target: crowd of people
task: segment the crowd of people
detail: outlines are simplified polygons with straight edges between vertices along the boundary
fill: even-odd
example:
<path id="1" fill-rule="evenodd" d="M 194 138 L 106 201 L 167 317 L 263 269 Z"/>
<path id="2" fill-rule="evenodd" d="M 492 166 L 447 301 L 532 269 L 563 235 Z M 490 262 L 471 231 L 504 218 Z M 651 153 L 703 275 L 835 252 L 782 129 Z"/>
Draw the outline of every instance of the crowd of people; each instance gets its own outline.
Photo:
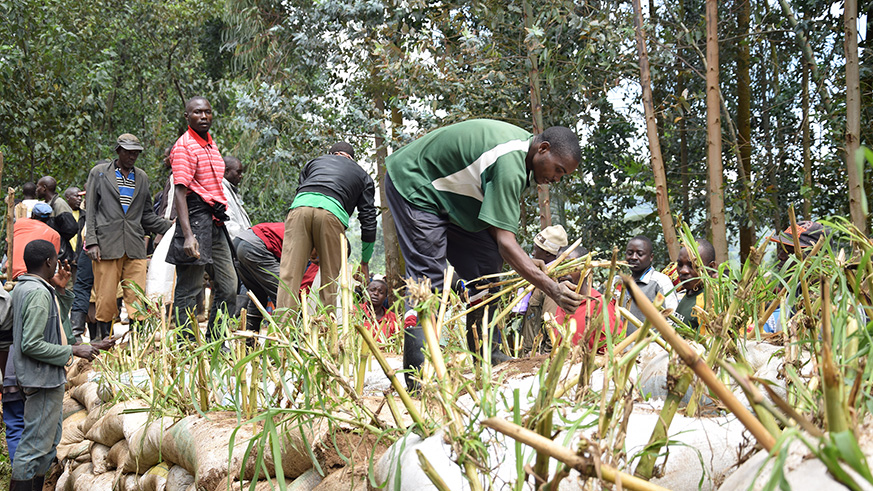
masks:
<path id="1" fill-rule="evenodd" d="M 184 114 L 188 128 L 163 155 L 171 176 L 153 200 L 148 173 L 135 165 L 144 148 L 137 136 L 122 133 L 115 142 L 115 159 L 99 161 L 91 170 L 83 191 L 72 185 L 60 197 L 56 180 L 49 176 L 21 186 L 22 199 L 14 207 L 15 220 L 6 268 L 7 280 L 15 283 L 11 296 L 0 288 L 0 314 L 8 311 L 12 322 L 0 322 L 0 367 L 4 367 L 3 412 L 13 473 L 12 489 L 40 489 L 60 437 L 65 368 L 75 356 L 90 359 L 114 345 L 113 328 L 123 302 L 131 330 L 144 318 L 137 308 L 137 290 L 145 290 L 150 251 L 157 242 L 170 241 L 164 261 L 174 266 L 175 280 L 171 306 L 174 325 L 194 341 L 207 277 L 212 299 L 206 320 L 205 341 L 221 339 L 215 322 L 220 312 L 233 316 L 246 308 L 246 328 L 258 330 L 264 309 L 273 308 L 279 318 L 293 318 L 304 306 L 308 290 L 317 286 L 321 304 L 335 307 L 345 233 L 356 211 L 363 245 L 359 271 L 364 283 L 359 308 L 373 334 L 383 341 L 402 334 L 407 384 L 416 387 L 415 372 L 423 363 L 424 334 L 409 298 L 399 314 L 388 304 L 389 284 L 368 271 L 376 236 L 375 183 L 357 162 L 353 146 L 340 141 L 301 168 L 298 188 L 283 222 L 251 224 L 238 190 L 245 167 L 239 159 L 222 154 L 209 132 L 214 115 L 209 100 L 197 96 L 186 102 Z M 571 342 L 600 350 L 608 333 L 615 339 L 633 332 L 642 314 L 628 295 L 621 295 L 618 277 L 600 287 L 616 289 L 609 300 L 577 272 L 554 280 L 545 268 L 567 249 L 569 238 L 560 224 L 537 233 L 532 257 L 518 243 L 522 193 L 532 185 L 553 183 L 578 169 L 582 152 L 575 131 L 557 125 L 535 135 L 508 123 L 490 120 L 470 120 L 435 130 L 392 153 L 386 160 L 385 197 L 396 227 L 407 279 L 428 280 L 435 290 L 450 288 L 465 292 L 470 306 L 482 302 L 490 286 L 475 279 L 501 272 L 505 263 L 536 288 L 514 310 L 521 354 L 548 351 L 561 336 L 551 321 L 576 320 Z M 635 282 L 649 299 L 663 298 L 662 305 L 691 328 L 706 332 L 694 309 L 705 301 L 700 275 L 716 271 L 715 253 L 710 243 L 700 238 L 694 252 L 682 248 L 672 279 L 653 268 L 654 249 L 651 239 L 639 235 L 628 241 L 624 255 Z M 481 356 L 488 350 L 493 364 L 509 361 L 499 329 L 488 335 L 490 346 L 483 346 L 482 308 L 466 314 L 466 337 L 469 350 Z M 460 280 L 444 286 L 444 272 L 450 262 Z M 814 244 L 815 224 L 806 224 L 802 234 Z M 588 253 L 582 246 L 568 252 L 571 259 Z M 794 244 L 775 236 L 784 251 Z M 592 320 L 604 318 L 603 328 Z"/>

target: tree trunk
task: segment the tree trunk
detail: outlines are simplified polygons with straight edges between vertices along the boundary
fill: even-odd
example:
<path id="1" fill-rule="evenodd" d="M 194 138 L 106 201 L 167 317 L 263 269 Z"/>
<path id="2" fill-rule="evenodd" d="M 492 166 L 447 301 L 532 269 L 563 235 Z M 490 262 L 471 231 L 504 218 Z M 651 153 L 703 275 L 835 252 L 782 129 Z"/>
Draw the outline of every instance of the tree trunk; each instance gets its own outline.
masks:
<path id="1" fill-rule="evenodd" d="M 772 138 L 768 137 L 768 141 L 770 146 L 769 159 L 770 177 L 771 185 L 773 189 L 772 200 L 774 208 L 773 217 L 773 226 L 776 231 L 780 231 L 784 230 L 782 223 L 783 212 L 779 198 L 780 186 L 778 169 L 780 169 L 785 155 L 782 145 L 780 126 L 777 119 L 777 124 L 773 125 Z M 770 68 L 772 71 L 772 76 L 769 83 L 773 94 L 773 100 L 778 100 L 780 93 L 780 68 L 778 54 L 774 41 L 770 40 L 771 61 Z M 769 113 L 766 123 L 770 123 Z M 771 107 L 769 102 L 766 107 Z"/>
<path id="2" fill-rule="evenodd" d="M 803 168 L 803 215 L 806 220 L 811 220 L 812 210 L 812 194 L 813 196 L 812 181 L 811 144 L 809 113 L 810 108 L 809 87 L 809 75 L 810 71 L 808 63 L 804 62 L 802 68 L 802 128 Z"/>
<path id="3" fill-rule="evenodd" d="M 738 15 L 738 34 L 741 38 L 737 60 L 737 117 L 739 156 L 739 164 L 744 172 L 740 173 L 743 180 L 743 191 L 746 195 L 745 200 L 747 204 L 746 217 L 741 217 L 739 230 L 740 240 L 740 259 L 743 264 L 755 242 L 755 214 L 751 182 L 752 177 L 751 170 L 751 94 L 749 29 L 751 10 L 751 0 L 741 0 Z"/>
<path id="4" fill-rule="evenodd" d="M 536 48 L 533 41 L 527 45 L 527 53 L 530 64 L 529 81 L 533 132 L 535 135 L 543 132 L 545 128 L 543 124 L 538 63 L 538 57 L 535 50 Z M 548 184 L 537 184 L 537 190 L 538 204 L 539 208 L 540 224 L 541 230 L 552 224 L 551 216 L 550 193 Z M 533 25 L 533 18 L 532 9 L 528 0 L 523 1 L 524 21 L 524 25 L 525 29 L 530 29 Z"/>
<path id="5" fill-rule="evenodd" d="M 709 196 L 712 243 L 715 249 L 717 262 L 722 263 L 728 259 L 728 249 L 725 220 L 722 157 L 722 147 L 719 82 L 718 9 L 718 0 L 706 0 L 706 9 L 705 14 L 706 20 L 707 44 L 706 57 L 707 61 L 706 84 L 707 130 L 707 157 L 709 184 Z"/>
<path id="6" fill-rule="evenodd" d="M 393 217 L 387 205 L 387 200 L 385 194 L 385 181 L 386 173 L 385 160 L 387 156 L 387 146 L 384 138 L 386 131 L 384 120 L 385 112 L 383 96 L 379 95 L 375 99 L 376 115 L 378 122 L 374 128 L 376 155 L 377 177 L 378 182 L 381 216 L 381 222 L 385 255 L 385 273 L 389 288 L 392 292 L 401 286 L 404 270 L 403 258 L 400 251 Z"/>
<path id="7" fill-rule="evenodd" d="M 858 5 L 856 0 L 845 0 L 844 22 L 845 32 L 844 46 L 846 61 L 846 82 L 847 86 L 846 103 L 846 157 L 849 186 L 849 206 L 852 223 L 865 235 L 867 230 L 867 222 L 863 204 L 864 194 L 862 175 L 855 163 L 856 156 L 860 143 L 860 99 L 859 60 L 857 37 Z"/>
<path id="8" fill-rule="evenodd" d="M 648 140 L 655 183 L 658 214 L 661 221 L 665 241 L 671 261 L 675 261 L 678 257 L 679 249 L 678 238 L 670 211 L 665 172 L 654 111 L 651 77 L 641 10 L 640 0 L 633 0 L 636 37 L 640 66 L 643 105 L 645 113 Z"/>

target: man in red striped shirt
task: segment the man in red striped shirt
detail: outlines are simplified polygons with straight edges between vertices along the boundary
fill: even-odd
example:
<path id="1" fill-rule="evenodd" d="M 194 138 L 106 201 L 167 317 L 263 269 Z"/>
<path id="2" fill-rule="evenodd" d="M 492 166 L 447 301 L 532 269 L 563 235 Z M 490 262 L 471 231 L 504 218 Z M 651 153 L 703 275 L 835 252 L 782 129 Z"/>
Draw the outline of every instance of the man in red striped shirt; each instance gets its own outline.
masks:
<path id="1" fill-rule="evenodd" d="M 177 281 L 174 293 L 177 326 L 186 326 L 191 337 L 190 315 L 195 307 L 197 294 L 202 286 L 203 272 L 208 273 L 213 283 L 213 300 L 207 328 L 207 339 L 211 341 L 217 337 L 213 327 L 218 309 L 230 310 L 236 299 L 237 275 L 233 264 L 229 240 L 224 223 L 228 218 L 226 212 L 227 203 L 222 187 L 225 165 L 222 157 L 208 131 L 213 121 L 212 107 L 206 98 L 198 96 L 192 98 L 186 103 L 185 114 L 189 128 L 176 142 L 170 156 L 175 186 L 175 204 L 177 212 L 177 225 L 167 257 L 168 262 L 176 265 Z"/>

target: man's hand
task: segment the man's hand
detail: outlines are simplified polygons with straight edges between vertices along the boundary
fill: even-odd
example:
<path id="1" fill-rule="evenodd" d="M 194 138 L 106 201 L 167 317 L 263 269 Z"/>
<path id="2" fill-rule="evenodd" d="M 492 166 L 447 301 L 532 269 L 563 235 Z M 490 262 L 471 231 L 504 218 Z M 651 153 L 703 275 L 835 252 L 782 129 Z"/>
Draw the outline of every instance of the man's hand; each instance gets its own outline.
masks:
<path id="1" fill-rule="evenodd" d="M 568 284 L 552 283 L 551 291 L 547 292 L 547 295 L 551 298 L 567 313 L 573 313 L 581 303 L 583 299 L 582 295 L 575 293 L 575 291 L 566 285 Z"/>
<path id="2" fill-rule="evenodd" d="M 71 267 L 68 260 L 64 260 L 63 263 L 59 262 L 57 271 L 51 280 L 51 284 L 59 289 L 65 289 L 68 283 L 71 276 Z"/>
<path id="3" fill-rule="evenodd" d="M 95 245 L 89 246 L 86 250 L 87 254 L 91 260 L 99 262 L 101 260 L 100 249 L 99 245 Z"/>
<path id="4" fill-rule="evenodd" d="M 87 345 L 82 344 L 78 345 L 72 346 L 72 354 L 77 357 L 87 359 L 85 360 L 92 361 L 96 357 L 99 352 L 97 348 L 92 345 Z"/>
<path id="5" fill-rule="evenodd" d="M 363 275 L 363 279 L 361 283 L 363 284 L 365 289 L 368 286 L 369 282 L 369 264 L 367 263 L 362 263 L 364 262 L 360 263 L 360 271 Z"/>
<path id="6" fill-rule="evenodd" d="M 100 351 L 107 351 L 113 347 L 116 343 L 116 339 L 112 337 L 107 337 L 102 340 L 90 343 L 92 347 L 93 347 Z"/>
<path id="7" fill-rule="evenodd" d="M 545 273 L 548 273 L 548 267 L 546 263 L 542 260 L 534 258 L 531 258 L 531 259 L 535 266 Z"/>
<path id="8" fill-rule="evenodd" d="M 191 257 L 198 259 L 200 258 L 199 247 L 199 243 L 193 234 L 190 236 L 185 238 L 184 245 L 184 250 L 185 254 Z"/>

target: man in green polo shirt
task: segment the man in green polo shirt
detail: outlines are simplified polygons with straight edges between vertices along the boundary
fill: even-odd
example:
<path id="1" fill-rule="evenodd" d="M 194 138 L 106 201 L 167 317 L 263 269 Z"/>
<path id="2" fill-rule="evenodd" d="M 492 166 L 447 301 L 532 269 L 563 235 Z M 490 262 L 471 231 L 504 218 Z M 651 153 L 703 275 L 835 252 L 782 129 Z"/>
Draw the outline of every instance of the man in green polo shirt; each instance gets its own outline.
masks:
<path id="1" fill-rule="evenodd" d="M 575 311 L 583 297 L 551 279 L 531 260 L 516 240 L 520 215 L 520 199 L 523 191 L 534 183 L 545 184 L 555 182 L 577 169 L 581 153 L 577 136 L 567 127 L 551 127 L 537 136 L 510 124 L 492 120 L 471 120 L 435 130 L 387 157 L 386 197 L 397 228 L 398 237 L 406 265 L 406 276 L 415 279 L 429 278 L 436 289 L 442 288 L 447 260 L 452 264 L 461 278 L 467 280 L 500 271 L 504 261 L 532 284 L 543 291 L 566 311 Z M 421 327 L 408 327 L 405 334 L 404 368 L 418 368 L 423 361 Z M 471 351 L 476 351 L 474 331 L 480 331 L 481 308 L 467 316 L 467 339 Z M 494 344 L 491 361 L 499 362 L 507 359 Z"/>

